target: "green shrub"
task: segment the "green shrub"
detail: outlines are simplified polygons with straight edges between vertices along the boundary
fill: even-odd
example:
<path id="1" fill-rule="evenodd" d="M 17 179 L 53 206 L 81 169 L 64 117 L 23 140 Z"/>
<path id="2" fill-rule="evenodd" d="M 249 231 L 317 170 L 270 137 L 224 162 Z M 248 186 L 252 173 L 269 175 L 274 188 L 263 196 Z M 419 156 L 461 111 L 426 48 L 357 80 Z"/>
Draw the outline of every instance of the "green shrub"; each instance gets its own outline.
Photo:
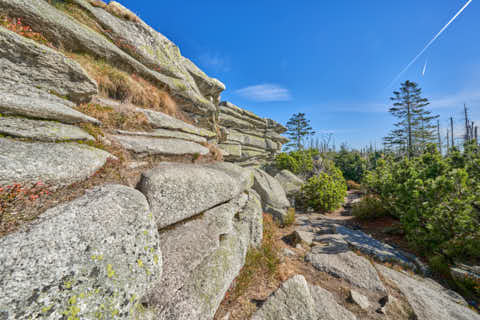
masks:
<path id="1" fill-rule="evenodd" d="M 334 210 L 341 206 L 347 193 L 347 186 L 341 172 L 338 168 L 331 166 L 328 170 L 310 178 L 304 185 L 296 201 L 302 209 L 312 209 L 321 212 L 326 212 Z"/>
<path id="2" fill-rule="evenodd" d="M 405 231 L 407 239 L 414 248 L 428 255 L 444 255 L 452 259 L 468 260 L 480 258 L 480 190 L 480 147 L 467 145 L 464 152 L 454 151 L 450 153 L 448 157 L 444 157 L 432 147 L 419 157 L 408 159 L 397 159 L 389 158 L 379 161 L 376 169 L 367 173 L 363 182 L 368 191 L 380 200 L 384 209 L 394 216 L 400 219 L 402 226 Z"/>
<path id="3" fill-rule="evenodd" d="M 335 156 L 334 161 L 336 166 L 342 171 L 344 178 L 348 180 L 352 180 L 356 182 L 360 182 L 364 175 L 366 171 L 367 167 L 367 163 L 366 159 L 362 158 L 359 152 L 355 151 L 349 151 L 343 147 Z"/>
<path id="4" fill-rule="evenodd" d="M 276 157 L 275 162 L 276 167 L 280 170 L 286 169 L 297 175 L 300 175 L 306 177 L 311 177 L 314 173 L 314 157 L 319 156 L 319 151 L 315 149 L 306 149 L 304 150 L 300 150 L 294 151 L 287 153 L 281 153 Z"/>
<path id="5" fill-rule="evenodd" d="M 358 218 L 363 219 L 373 219 L 381 217 L 384 217 L 388 215 L 388 211 L 384 209 L 382 202 L 376 197 L 368 195 L 352 206 L 352 215 Z"/>

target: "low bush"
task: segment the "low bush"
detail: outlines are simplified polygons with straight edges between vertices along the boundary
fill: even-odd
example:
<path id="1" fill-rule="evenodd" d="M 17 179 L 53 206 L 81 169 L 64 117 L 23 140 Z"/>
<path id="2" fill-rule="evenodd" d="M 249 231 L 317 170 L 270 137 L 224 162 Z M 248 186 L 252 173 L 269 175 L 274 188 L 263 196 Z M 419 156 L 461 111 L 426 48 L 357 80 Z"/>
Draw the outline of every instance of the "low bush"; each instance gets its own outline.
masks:
<path id="1" fill-rule="evenodd" d="M 408 241 L 415 249 L 428 255 L 443 255 L 451 260 L 480 260 L 480 191 L 480 146 L 466 146 L 464 152 L 452 151 L 447 157 L 443 157 L 432 145 L 426 152 L 418 157 L 410 159 L 399 159 L 389 158 L 379 161 L 377 168 L 366 175 L 363 184 L 372 195 L 379 199 L 383 208 L 391 214 L 400 220 Z"/>
<path id="2" fill-rule="evenodd" d="M 326 212 L 334 210 L 341 206 L 347 194 L 347 185 L 340 170 L 332 165 L 328 170 L 310 178 L 303 186 L 296 200 L 296 202 L 301 209 L 312 209 L 321 212 Z"/>
<path id="3" fill-rule="evenodd" d="M 304 177 L 310 177 L 315 174 L 315 170 L 314 158 L 319 155 L 318 150 L 314 149 L 308 149 L 304 150 L 300 150 L 294 151 L 287 153 L 281 153 L 276 157 L 275 162 L 277 169 L 282 170 L 286 169 L 297 175 L 300 175 Z"/>
<path id="4" fill-rule="evenodd" d="M 386 211 L 381 202 L 378 198 L 374 196 L 368 195 L 352 206 L 352 212 L 351 210 L 352 215 L 360 219 L 373 219 L 381 217 L 384 217 L 388 215 L 388 211 Z"/>

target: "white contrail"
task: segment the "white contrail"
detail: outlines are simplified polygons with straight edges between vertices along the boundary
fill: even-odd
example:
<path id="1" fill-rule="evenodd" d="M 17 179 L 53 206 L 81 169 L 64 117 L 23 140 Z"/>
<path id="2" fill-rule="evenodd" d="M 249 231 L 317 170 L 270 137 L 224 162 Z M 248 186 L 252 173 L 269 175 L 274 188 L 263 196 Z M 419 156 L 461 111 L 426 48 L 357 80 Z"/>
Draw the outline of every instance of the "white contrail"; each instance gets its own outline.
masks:
<path id="1" fill-rule="evenodd" d="M 413 60 L 398 74 L 390 84 L 387 88 L 391 88 L 396 81 L 415 63 L 418 59 L 433 43 L 449 26 L 470 4 L 473 0 L 469 0 L 455 15 L 436 35 L 431 41 L 427 43 L 427 44 Z"/>
<path id="2" fill-rule="evenodd" d="M 423 66 L 422 76 L 425 76 L 425 74 L 427 66 L 428 60 L 426 60 L 425 63 L 424 68 Z"/>

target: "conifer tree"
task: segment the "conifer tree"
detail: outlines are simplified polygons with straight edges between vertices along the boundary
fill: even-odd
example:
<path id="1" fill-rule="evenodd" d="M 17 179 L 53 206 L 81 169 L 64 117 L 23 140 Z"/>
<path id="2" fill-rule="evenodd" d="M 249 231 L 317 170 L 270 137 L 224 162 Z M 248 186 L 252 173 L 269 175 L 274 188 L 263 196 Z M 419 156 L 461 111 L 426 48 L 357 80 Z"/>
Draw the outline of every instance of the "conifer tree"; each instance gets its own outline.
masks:
<path id="1" fill-rule="evenodd" d="M 287 129 L 287 133 L 286 133 L 289 137 L 291 141 L 285 147 L 289 149 L 292 148 L 298 150 L 303 149 L 304 145 L 304 140 L 309 137 L 314 135 L 315 132 L 310 125 L 310 121 L 306 119 L 304 113 L 297 113 L 292 116 L 289 120 L 286 125 Z"/>
<path id="2" fill-rule="evenodd" d="M 422 92 L 416 83 L 408 80 L 401 84 L 400 91 L 393 91 L 394 96 L 391 99 L 393 105 L 388 111 L 399 120 L 395 125 L 396 129 L 391 131 L 390 135 L 385 138 L 385 142 L 389 144 L 392 148 L 396 146 L 396 150 L 411 157 L 423 150 L 428 143 L 435 141 L 435 136 L 433 120 L 438 118 L 438 116 L 433 116 L 430 111 L 425 108 L 429 105 L 428 99 L 422 97 Z"/>

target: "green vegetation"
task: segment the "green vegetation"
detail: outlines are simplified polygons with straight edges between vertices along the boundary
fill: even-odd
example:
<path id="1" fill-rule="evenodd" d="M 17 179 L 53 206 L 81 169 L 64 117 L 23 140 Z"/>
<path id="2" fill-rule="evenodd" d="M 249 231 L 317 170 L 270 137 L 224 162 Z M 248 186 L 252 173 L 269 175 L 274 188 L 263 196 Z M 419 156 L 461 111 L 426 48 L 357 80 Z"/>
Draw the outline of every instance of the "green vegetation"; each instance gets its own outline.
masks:
<path id="1" fill-rule="evenodd" d="M 293 151 L 286 153 L 281 153 L 277 156 L 275 160 L 275 164 L 278 169 L 282 170 L 286 169 L 297 175 L 299 175 L 307 178 L 312 176 L 315 172 L 314 159 L 319 157 L 320 154 L 318 150 L 314 149 L 307 149 L 305 150 L 301 150 Z"/>
<path id="2" fill-rule="evenodd" d="M 306 119 L 304 113 L 299 113 L 293 115 L 287 123 L 286 125 L 287 129 L 286 133 L 291 140 L 291 142 L 286 145 L 286 149 L 291 149 L 300 150 L 304 148 L 305 139 L 306 139 L 314 135 L 315 133 L 310 125 L 310 121 Z"/>
<path id="3" fill-rule="evenodd" d="M 480 177 L 480 148 L 476 145 L 467 145 L 462 153 L 454 148 L 445 158 L 438 152 L 435 146 L 430 145 L 424 153 L 417 157 L 400 159 L 390 156 L 380 161 L 378 167 L 367 174 L 363 182 L 369 193 L 376 196 L 382 204 L 383 208 L 396 218 L 400 219 L 408 240 L 414 248 L 427 254 L 440 254 L 453 259 L 471 260 L 480 258 Z"/>
<path id="4" fill-rule="evenodd" d="M 332 164 L 326 171 L 314 176 L 309 179 L 302 188 L 300 193 L 296 201 L 300 207 L 304 207 L 306 209 L 312 209 L 321 212 L 328 212 L 339 208 L 342 204 L 347 193 L 347 186 L 342 174 L 341 171 Z"/>

